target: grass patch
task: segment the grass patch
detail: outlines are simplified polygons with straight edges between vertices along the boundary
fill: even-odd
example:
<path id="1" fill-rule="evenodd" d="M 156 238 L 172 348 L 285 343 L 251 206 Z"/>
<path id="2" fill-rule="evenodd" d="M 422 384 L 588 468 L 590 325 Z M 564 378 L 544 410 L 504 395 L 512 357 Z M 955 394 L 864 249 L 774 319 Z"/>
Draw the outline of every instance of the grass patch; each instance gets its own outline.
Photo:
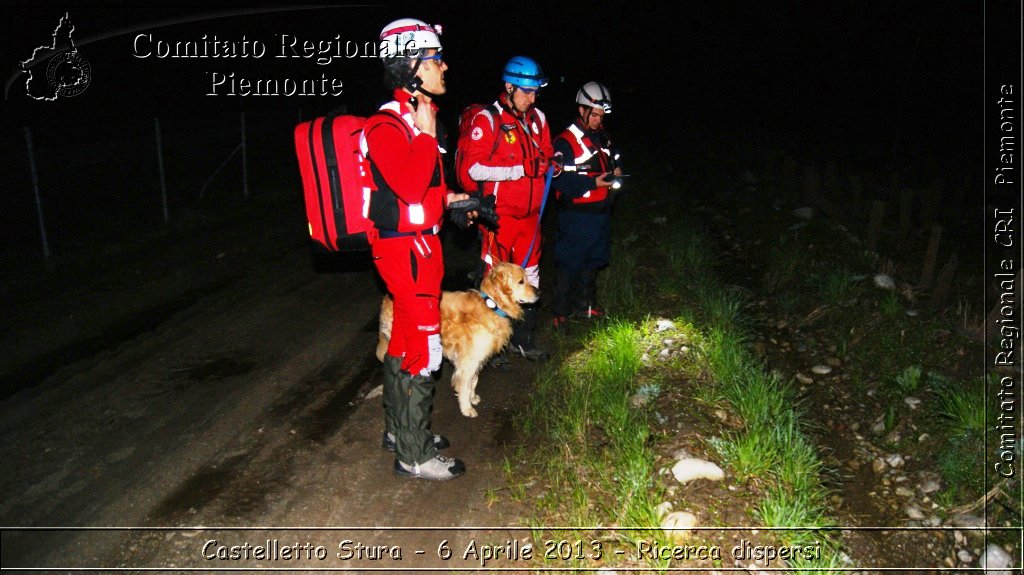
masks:
<path id="1" fill-rule="evenodd" d="M 714 443 L 715 447 L 740 481 L 748 481 L 768 477 L 773 468 L 777 465 L 780 455 L 777 443 L 775 442 L 770 430 L 764 429 L 755 429 L 750 431 L 732 434 L 723 440 Z"/>
<path id="2" fill-rule="evenodd" d="M 911 365 L 895 378 L 896 387 L 897 391 L 903 396 L 909 395 L 917 391 L 920 386 L 922 370 L 920 366 L 916 365 Z"/>
<path id="3" fill-rule="evenodd" d="M 791 386 L 782 382 L 777 376 L 766 373 L 761 368 L 747 365 L 739 376 L 722 386 L 722 394 L 733 406 L 748 428 L 753 429 L 764 427 L 781 427 L 794 419 L 793 407 L 796 403 L 794 390 Z"/>
<path id="4" fill-rule="evenodd" d="M 886 294 L 879 303 L 879 309 L 883 316 L 892 319 L 899 317 L 902 313 L 902 305 L 899 294 L 893 291 L 891 291 L 886 293 Z"/>
<path id="5" fill-rule="evenodd" d="M 611 262 L 609 268 L 598 276 L 599 292 L 607 310 L 623 317 L 634 317 L 644 312 L 644 307 L 648 300 L 647 294 L 642 284 L 638 284 L 635 279 L 638 273 L 637 258 L 631 242 L 617 242 L 612 244 L 611 253 Z"/>
<path id="6" fill-rule="evenodd" d="M 709 281 L 706 281 L 698 285 L 695 291 L 697 298 L 708 326 L 714 329 L 733 332 L 744 341 L 749 338 L 751 325 L 749 316 L 744 314 L 743 310 L 747 303 L 746 297 L 741 294 L 727 291 Z"/>
<path id="7" fill-rule="evenodd" d="M 718 258 L 700 229 L 668 215 L 675 225 L 657 229 L 658 241 L 646 242 L 640 237 L 655 230 L 619 233 L 620 240 L 613 247 L 611 270 L 602 275 L 603 298 L 614 308 L 612 320 L 597 324 L 588 332 L 558 338 L 564 354 L 540 370 L 526 417 L 518 423 L 522 430 L 558 448 L 534 451 L 532 469 L 542 469 L 543 492 L 537 496 L 537 518 L 530 524 L 615 525 L 645 528 L 611 534 L 619 543 L 662 537 L 657 507 L 666 498 L 655 468 L 655 448 L 662 435 L 653 433 L 656 400 L 637 401 L 658 396 L 668 373 L 694 382 L 689 392 L 701 402 L 737 415 L 743 425 L 726 433 L 723 439 L 708 439 L 729 469 L 729 475 L 749 484 L 753 493 L 764 494 L 750 513 L 766 525 L 808 528 L 785 533 L 784 542 L 795 545 L 824 537 L 813 528 L 831 525 L 822 480 L 825 471 L 815 447 L 802 428 L 799 405 L 792 384 L 766 372 L 763 362 L 747 349 L 753 334 L 746 295 L 724 288 L 714 273 Z M 783 242 L 777 249 L 772 269 L 765 279 L 778 289 L 802 279 L 807 256 L 795 242 Z M 839 270 L 824 286 L 837 301 L 851 298 L 854 282 L 847 271 Z M 653 305 L 672 306 L 675 328 L 659 333 L 653 320 L 638 315 Z M 834 564 L 837 544 L 827 537 L 830 551 L 811 567 Z M 642 245 L 656 245 L 657 253 L 639 253 L 628 248 L 639 239 Z M 643 283 L 648 258 L 659 270 Z M 638 288 L 639 284 L 656 286 L 654 293 Z M 668 562 L 658 561 L 650 567 L 668 567 Z M 572 533 L 573 539 L 597 534 Z"/>
<path id="8" fill-rule="evenodd" d="M 946 443 L 941 446 L 936 454 L 936 459 L 940 472 L 953 494 L 948 497 L 950 501 L 958 500 L 965 502 L 984 492 L 984 475 L 979 472 L 985 464 L 984 457 L 984 446 L 981 438 L 974 436 L 962 436 L 949 439 Z"/>
<path id="9" fill-rule="evenodd" d="M 645 410 L 632 405 L 630 399 L 644 382 L 640 374 L 645 337 L 651 331 L 644 326 L 613 319 L 596 327 L 582 342 L 583 349 L 565 358 L 561 366 L 552 362 L 542 371 L 535 387 L 528 416 L 519 424 L 524 431 L 546 438 L 557 450 L 540 450 L 534 457 L 534 465 L 542 467 L 545 490 L 537 503 L 537 512 L 549 520 L 536 522 L 586 526 L 612 523 L 657 529 L 658 520 L 655 508 L 662 494 L 655 482 L 654 453 L 650 446 L 651 433 Z M 628 531 L 622 535 L 631 538 L 651 537 L 651 533 Z M 649 393 L 656 393 L 657 385 L 644 388 Z M 577 540 L 586 534 L 572 534 Z M 547 539 L 557 534 L 544 534 Z"/>
<path id="10" fill-rule="evenodd" d="M 822 532 L 813 529 L 833 526 L 835 524 L 827 519 L 823 511 L 823 502 L 819 500 L 816 492 L 794 491 L 777 487 L 769 490 L 755 511 L 755 515 L 766 527 L 805 528 L 809 529 L 779 530 L 778 535 L 785 545 L 807 545 L 821 540 Z"/>
<path id="11" fill-rule="evenodd" d="M 947 422 L 946 431 L 952 437 L 973 435 L 980 437 L 984 434 L 987 427 L 985 409 L 984 386 L 984 380 L 967 381 L 957 385 L 944 378 L 930 374 L 931 389 L 935 397 L 935 413 Z"/>
<path id="12" fill-rule="evenodd" d="M 929 373 L 926 378 L 933 398 L 931 409 L 937 420 L 932 429 L 947 437 L 936 453 L 936 462 L 947 487 L 937 497 L 948 506 L 972 500 L 985 491 L 984 476 L 980 471 L 985 465 L 984 454 L 984 438 L 986 433 L 990 433 L 990 441 L 998 442 L 998 435 L 994 430 L 992 417 L 986 419 L 984 389 L 986 381 L 983 377 L 957 383 L 935 373 Z"/>
<path id="13" fill-rule="evenodd" d="M 659 245 L 659 250 L 662 254 L 669 270 L 679 277 L 685 277 L 690 285 L 699 285 L 706 279 L 711 277 L 706 273 L 713 269 L 715 265 L 714 252 L 705 236 L 701 234 L 695 225 L 674 225 L 666 234 L 664 239 Z"/>
<path id="14" fill-rule="evenodd" d="M 840 266 L 838 267 L 833 267 L 826 273 L 821 281 L 819 289 L 820 297 L 830 304 L 837 306 L 842 306 L 846 305 L 856 292 L 856 283 L 853 276 L 845 267 Z"/>
<path id="15" fill-rule="evenodd" d="M 806 251 L 800 242 L 794 241 L 784 237 L 777 246 L 773 247 L 768 254 L 766 268 L 763 279 L 763 285 L 769 293 L 777 291 L 787 287 L 794 283 L 797 278 L 801 277 L 803 269 L 807 267 L 808 261 Z"/>

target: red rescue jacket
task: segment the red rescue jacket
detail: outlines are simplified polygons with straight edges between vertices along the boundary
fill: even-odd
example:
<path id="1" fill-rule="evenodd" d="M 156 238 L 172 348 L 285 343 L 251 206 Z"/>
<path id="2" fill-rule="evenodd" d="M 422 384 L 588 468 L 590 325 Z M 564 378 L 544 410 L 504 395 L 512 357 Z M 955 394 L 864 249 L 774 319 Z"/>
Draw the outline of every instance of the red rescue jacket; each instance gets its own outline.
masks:
<path id="1" fill-rule="evenodd" d="M 360 147 L 370 166 L 370 172 L 367 176 L 367 185 L 372 189 L 369 212 L 370 218 L 377 229 L 404 232 L 425 231 L 439 227 L 442 221 L 447 190 L 444 180 L 441 153 L 437 139 L 415 128 L 412 115 L 404 103 L 410 95 L 402 90 L 395 90 L 395 99 L 382 106 L 379 111 L 368 118 L 364 127 Z"/>
<path id="2" fill-rule="evenodd" d="M 535 177 L 524 177 L 522 170 L 524 163 L 532 162 L 539 158 L 552 158 L 553 152 L 549 128 L 544 114 L 534 107 L 521 117 L 514 114 L 508 104 L 507 96 L 503 93 L 495 103 L 475 115 L 470 126 L 471 132 L 465 150 L 460 151 L 457 169 L 462 175 L 461 180 L 468 178 L 483 182 L 483 194 L 496 196 L 496 210 L 499 215 L 517 218 L 525 218 L 538 216 L 543 195 L 545 178 L 543 174 Z M 486 176 L 475 177 L 474 172 L 491 172 Z M 504 170 L 489 170 L 489 168 L 507 168 Z"/>
<path id="3" fill-rule="evenodd" d="M 556 148 L 563 152 L 565 164 L 561 175 L 553 181 L 557 199 L 565 205 L 582 208 L 586 207 L 603 208 L 608 197 L 608 187 L 596 187 L 595 178 L 611 170 L 610 153 L 610 141 L 603 141 L 604 148 L 594 142 L 577 120 L 556 138 Z"/>

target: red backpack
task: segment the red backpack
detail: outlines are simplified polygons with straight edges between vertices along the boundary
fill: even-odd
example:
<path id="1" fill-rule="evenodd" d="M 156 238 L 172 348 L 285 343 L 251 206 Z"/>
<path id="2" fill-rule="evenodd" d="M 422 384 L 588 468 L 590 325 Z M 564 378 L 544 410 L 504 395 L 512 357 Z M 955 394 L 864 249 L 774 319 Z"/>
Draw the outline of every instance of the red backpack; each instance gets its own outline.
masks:
<path id="1" fill-rule="evenodd" d="M 463 152 L 469 144 L 471 137 L 473 120 L 480 113 L 486 114 L 493 128 L 495 128 L 495 113 L 491 105 L 477 104 L 472 104 L 463 109 L 460 115 L 458 126 L 459 134 L 456 153 L 456 172 L 458 185 L 467 193 L 479 191 L 482 189 L 482 183 L 472 179 L 469 174 L 469 166 L 463 166 Z M 490 154 L 493 155 L 497 149 L 500 140 L 495 133 L 494 144 Z"/>
<path id="2" fill-rule="evenodd" d="M 360 150 L 360 137 L 367 118 L 348 115 L 330 115 L 299 124 L 294 131 L 295 144 L 303 185 L 309 233 L 312 239 L 330 251 L 360 251 L 369 249 L 367 233 L 374 225 L 368 218 L 371 190 L 368 184 L 368 165 Z"/>

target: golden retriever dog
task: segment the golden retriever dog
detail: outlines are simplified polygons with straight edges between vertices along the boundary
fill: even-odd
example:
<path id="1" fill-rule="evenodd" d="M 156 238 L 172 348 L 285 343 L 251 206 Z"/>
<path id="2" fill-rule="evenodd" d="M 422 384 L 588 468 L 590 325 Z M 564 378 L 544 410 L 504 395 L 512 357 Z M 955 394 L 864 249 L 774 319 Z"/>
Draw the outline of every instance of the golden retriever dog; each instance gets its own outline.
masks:
<path id="1" fill-rule="evenodd" d="M 539 296 L 536 289 L 527 282 L 523 268 L 512 263 L 497 263 L 483 280 L 479 291 L 443 292 L 440 303 L 442 355 L 453 364 L 452 386 L 458 397 L 460 412 L 467 417 L 477 417 L 477 412 L 472 406 L 481 402 L 476 390 L 479 374 L 485 362 L 507 344 L 512 334 L 512 320 L 522 318 L 521 304 L 537 302 Z M 394 304 L 387 294 L 381 304 L 379 338 L 376 353 L 378 360 L 383 361 L 390 339 Z M 487 304 L 494 303 L 507 317 L 502 316 Z M 482 294 L 491 297 L 489 303 Z"/>

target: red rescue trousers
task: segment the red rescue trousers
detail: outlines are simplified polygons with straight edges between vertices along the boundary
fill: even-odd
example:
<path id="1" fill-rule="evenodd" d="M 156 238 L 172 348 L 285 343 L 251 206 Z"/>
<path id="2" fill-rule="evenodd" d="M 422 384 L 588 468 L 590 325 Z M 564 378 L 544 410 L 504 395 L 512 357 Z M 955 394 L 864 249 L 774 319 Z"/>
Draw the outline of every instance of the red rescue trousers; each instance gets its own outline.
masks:
<path id="1" fill-rule="evenodd" d="M 394 301 L 392 332 L 387 354 L 403 358 L 401 369 L 413 375 L 427 375 L 440 368 L 442 353 L 440 338 L 440 311 L 439 306 L 444 266 L 440 239 L 435 235 L 417 235 L 375 240 L 372 246 L 372 254 L 376 267 Z"/>
<path id="2" fill-rule="evenodd" d="M 483 227 L 482 248 L 481 258 L 485 261 L 488 271 L 497 261 L 510 262 L 525 268 L 534 268 L 539 265 L 541 253 L 541 231 L 538 226 L 540 216 L 534 215 L 523 219 L 512 217 L 508 215 L 500 215 L 500 225 L 495 233 Z M 532 241 L 533 247 L 527 262 L 523 261 L 530 249 Z"/>

